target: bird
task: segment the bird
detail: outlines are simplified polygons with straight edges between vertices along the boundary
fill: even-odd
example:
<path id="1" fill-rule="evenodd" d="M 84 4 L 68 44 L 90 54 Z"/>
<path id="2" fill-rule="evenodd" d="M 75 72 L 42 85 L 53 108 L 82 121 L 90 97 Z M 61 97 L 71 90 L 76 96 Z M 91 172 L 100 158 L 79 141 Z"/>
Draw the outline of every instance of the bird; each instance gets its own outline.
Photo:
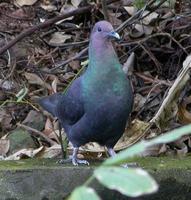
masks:
<path id="1" fill-rule="evenodd" d="M 88 51 L 89 61 L 87 69 L 81 76 L 74 80 L 65 93 L 56 93 L 52 95 L 41 98 L 39 101 L 40 106 L 49 112 L 58 119 L 62 127 L 65 131 L 68 139 L 71 143 L 73 147 L 73 153 L 71 157 L 71 161 L 73 165 L 84 164 L 89 164 L 88 161 L 77 158 L 79 147 L 89 142 L 96 142 L 103 146 L 105 146 L 110 156 L 115 156 L 114 146 L 120 138 L 124 132 L 126 124 L 132 110 L 133 104 L 133 93 L 130 80 L 123 71 L 122 66 L 119 61 L 118 57 L 113 46 L 113 40 L 119 40 L 120 38 L 119 34 L 115 31 L 112 25 L 107 21 L 103 20 L 96 23 L 93 28 L 91 33 Z"/>

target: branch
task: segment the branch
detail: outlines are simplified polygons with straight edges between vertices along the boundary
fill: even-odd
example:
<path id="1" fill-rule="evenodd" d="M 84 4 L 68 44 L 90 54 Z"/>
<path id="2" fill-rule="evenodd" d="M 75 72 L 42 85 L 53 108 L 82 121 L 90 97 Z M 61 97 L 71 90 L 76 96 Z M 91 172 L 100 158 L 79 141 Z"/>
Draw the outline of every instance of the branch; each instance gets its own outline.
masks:
<path id="1" fill-rule="evenodd" d="M 93 7 L 94 6 L 87 6 L 85 7 L 79 8 L 72 11 L 55 17 L 51 19 L 47 20 L 44 22 L 30 28 L 20 33 L 16 38 L 12 40 L 6 45 L 0 49 L 0 55 L 4 53 L 7 50 L 14 45 L 19 41 L 25 37 L 26 37 L 31 34 L 37 31 L 38 30 L 45 28 L 59 21 L 69 17 L 74 16 L 81 14 L 83 14 L 85 12 L 90 12 Z"/>
<path id="2" fill-rule="evenodd" d="M 69 17 L 74 16 L 88 12 L 91 12 L 92 9 L 96 7 L 94 5 L 90 5 L 88 6 L 82 7 L 74 10 L 70 12 L 63 14 L 62 14 L 51 19 L 47 20 L 44 22 L 32 27 L 27 29 L 27 30 L 20 33 L 16 38 L 12 40 L 6 45 L 0 49 L 0 55 L 3 54 L 3 53 L 25 37 L 26 37 L 35 32 L 38 30 L 45 28 L 59 21 Z M 107 3 L 105 4 L 110 4 L 118 1 L 120 0 L 109 0 L 105 2 Z M 98 7 L 101 7 L 101 4 L 98 4 Z"/>
<path id="3" fill-rule="evenodd" d="M 107 7 L 107 4 L 105 0 L 103 0 L 101 2 L 102 4 L 102 8 L 104 16 L 104 19 L 108 21 L 110 21 L 109 18 Z"/>

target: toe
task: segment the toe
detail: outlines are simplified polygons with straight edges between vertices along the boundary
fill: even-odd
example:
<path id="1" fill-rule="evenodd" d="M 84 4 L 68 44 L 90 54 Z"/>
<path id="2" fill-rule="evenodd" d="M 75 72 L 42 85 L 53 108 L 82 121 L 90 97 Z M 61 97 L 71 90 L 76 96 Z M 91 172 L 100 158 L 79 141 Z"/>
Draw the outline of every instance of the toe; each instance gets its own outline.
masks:
<path id="1" fill-rule="evenodd" d="M 64 164 L 69 163 L 73 160 L 70 158 L 68 159 L 61 159 L 56 162 L 56 163 L 60 164 Z"/>

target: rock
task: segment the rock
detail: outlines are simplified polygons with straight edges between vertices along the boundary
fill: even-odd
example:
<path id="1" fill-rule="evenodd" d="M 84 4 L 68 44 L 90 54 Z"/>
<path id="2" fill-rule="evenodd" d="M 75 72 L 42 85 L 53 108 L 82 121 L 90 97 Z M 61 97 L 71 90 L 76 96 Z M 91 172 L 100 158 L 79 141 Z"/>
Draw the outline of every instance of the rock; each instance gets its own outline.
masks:
<path id="1" fill-rule="evenodd" d="M 76 167 L 69 165 L 58 165 L 55 160 L 45 159 L 40 160 L 38 159 L 24 159 L 26 160 L 14 161 L 0 161 L 0 200 L 6 200 L 10 199 L 15 200 L 60 200 L 65 198 L 75 187 L 80 186 L 92 174 L 94 169 L 99 163 L 90 164 L 92 167 L 87 166 L 83 167 Z M 92 183 L 93 186 L 101 197 L 105 200 L 173 200 L 189 200 L 191 197 L 191 157 L 186 157 L 181 159 L 166 157 L 159 158 L 153 157 L 148 157 L 146 158 L 140 158 L 132 159 L 128 162 L 136 162 L 151 173 L 160 185 L 159 191 L 155 194 L 143 197 L 136 198 L 128 198 L 114 191 L 110 191 L 106 189 L 96 181 Z"/>
<path id="2" fill-rule="evenodd" d="M 16 152 L 17 151 L 21 149 L 27 148 L 25 149 L 31 148 L 35 148 L 37 147 L 34 141 L 29 133 L 25 130 L 18 128 L 14 130 L 8 135 L 8 139 L 10 140 L 10 144 L 9 155 Z"/>
<path id="3" fill-rule="evenodd" d="M 40 131 L 44 128 L 44 118 L 42 114 L 43 113 L 38 112 L 34 110 L 31 110 L 28 114 L 24 121 L 22 123 L 32 128 L 36 129 Z"/>

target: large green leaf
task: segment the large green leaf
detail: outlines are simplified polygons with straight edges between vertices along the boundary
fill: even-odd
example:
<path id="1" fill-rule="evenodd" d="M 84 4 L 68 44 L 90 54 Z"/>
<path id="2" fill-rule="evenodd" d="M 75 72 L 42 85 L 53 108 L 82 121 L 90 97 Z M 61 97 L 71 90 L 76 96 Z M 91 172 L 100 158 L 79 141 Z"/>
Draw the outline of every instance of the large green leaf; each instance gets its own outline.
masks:
<path id="1" fill-rule="evenodd" d="M 169 143 L 178 139 L 184 135 L 189 134 L 191 134 L 191 125 L 187 125 L 185 126 L 184 126 L 180 128 L 175 129 L 167 133 L 164 133 L 164 134 L 153 139 L 147 142 L 149 146 L 151 146 L 157 144 L 165 143 Z"/>
<path id="2" fill-rule="evenodd" d="M 191 134 L 191 125 L 187 125 L 169 132 L 148 141 L 142 141 L 134 145 L 123 151 L 119 153 L 114 157 L 112 157 L 106 160 L 103 164 L 104 165 L 116 165 L 126 163 L 128 158 L 132 157 L 146 150 L 147 147 L 158 144 L 164 143 L 168 143 L 173 141 L 176 140 L 182 136 L 187 134 Z"/>
<path id="3" fill-rule="evenodd" d="M 158 190 L 158 186 L 154 179 L 145 171 L 139 168 L 132 168 L 112 167 L 100 167 L 94 171 L 94 175 L 99 181 L 101 183 L 108 188 L 116 190 L 125 195 L 132 197 L 137 197 L 144 194 L 149 194 L 154 192 Z"/>
<path id="4" fill-rule="evenodd" d="M 77 188 L 72 192 L 72 193 L 68 199 L 69 200 L 91 200 L 89 199 L 94 200 L 100 200 L 99 196 L 96 193 L 93 189 L 88 187 L 82 186 Z"/>
<path id="5" fill-rule="evenodd" d="M 112 157 L 106 160 L 103 164 L 104 165 L 117 165 L 122 164 L 126 162 L 128 158 L 132 157 L 136 155 L 137 155 L 145 150 L 146 150 L 147 144 L 147 142 L 146 141 L 142 141 L 138 143 L 119 153 L 114 157 Z"/>

